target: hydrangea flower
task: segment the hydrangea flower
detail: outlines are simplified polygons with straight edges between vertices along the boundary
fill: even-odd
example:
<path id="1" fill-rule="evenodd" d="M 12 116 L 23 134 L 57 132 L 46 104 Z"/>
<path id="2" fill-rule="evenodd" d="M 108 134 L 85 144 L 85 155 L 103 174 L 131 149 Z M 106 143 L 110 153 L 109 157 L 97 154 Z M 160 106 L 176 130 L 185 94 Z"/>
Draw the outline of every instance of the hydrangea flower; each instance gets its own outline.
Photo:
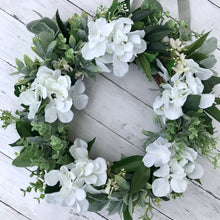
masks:
<path id="1" fill-rule="evenodd" d="M 58 118 L 62 123 L 68 123 L 73 119 L 74 115 L 71 109 L 72 103 L 76 109 L 80 110 L 86 107 L 88 100 L 88 96 L 84 94 L 85 90 L 85 86 L 82 80 L 77 80 L 75 84 L 71 88 L 71 80 L 69 76 L 65 75 L 61 75 L 61 70 L 56 70 L 54 71 L 44 66 L 41 66 L 36 74 L 36 78 L 32 84 L 31 88 L 25 91 L 20 94 L 20 99 L 22 103 L 29 106 L 29 111 L 28 118 L 33 119 L 38 110 L 41 103 L 43 99 L 49 98 L 49 102 L 45 108 L 45 121 L 51 123 L 55 122 Z"/>
<path id="2" fill-rule="evenodd" d="M 95 58 L 97 66 L 99 66 L 101 71 L 110 72 L 109 68 L 105 64 L 113 63 L 113 71 L 116 76 L 121 77 L 125 75 L 128 71 L 128 62 L 132 62 L 137 54 L 144 52 L 146 49 L 146 43 L 143 39 L 145 35 L 144 30 L 131 32 L 131 29 L 133 22 L 130 18 L 120 18 L 109 23 L 103 18 L 100 18 L 95 21 L 91 21 L 88 25 L 89 29 L 89 40 L 82 49 L 82 56 L 87 60 L 91 60 Z"/>
<path id="3" fill-rule="evenodd" d="M 177 193 L 181 193 L 186 190 L 187 186 L 186 176 L 191 179 L 198 179 L 202 177 L 204 172 L 200 164 L 196 163 L 195 161 L 197 157 L 197 152 L 190 148 L 186 146 L 180 150 L 178 146 L 174 143 L 169 143 L 172 145 L 169 147 L 170 155 L 169 160 L 164 160 L 163 163 L 159 163 L 159 169 L 154 172 L 153 175 L 158 178 L 155 179 L 152 184 L 152 190 L 155 196 L 161 197 L 166 196 L 173 191 Z M 163 161 L 164 157 L 162 153 L 159 159 L 158 157 L 158 161 Z M 154 147 L 158 146 L 158 139 L 152 144 L 156 145 Z M 145 166 L 149 166 L 145 162 Z"/>
<path id="4" fill-rule="evenodd" d="M 69 151 L 75 160 L 74 162 L 60 168 L 60 170 L 53 170 L 45 174 L 45 180 L 47 185 L 52 186 L 56 185 L 59 181 L 61 187 L 60 191 L 46 195 L 46 201 L 50 203 L 55 203 L 60 204 L 66 206 L 77 207 L 78 212 L 88 210 L 89 204 L 86 198 L 86 192 L 97 194 L 105 191 L 95 189 L 94 186 L 100 186 L 105 184 L 107 179 L 107 167 L 106 162 L 103 158 L 99 157 L 94 160 L 88 159 L 88 149 L 87 151 L 88 144 L 84 140 L 77 138 L 74 142 Z"/>
<path id="5" fill-rule="evenodd" d="M 146 151 L 147 152 L 145 156 L 144 156 L 142 160 L 145 166 L 148 167 L 152 167 L 153 165 L 157 167 L 159 167 L 163 165 L 164 164 L 168 163 L 168 162 L 170 159 L 171 153 L 169 149 L 168 149 L 172 144 L 167 141 L 168 140 L 161 137 L 160 136 L 157 140 L 147 146 Z"/>
<path id="6" fill-rule="evenodd" d="M 73 172 L 69 171 L 67 167 L 66 166 L 62 166 L 59 170 L 53 170 L 48 173 L 45 174 L 45 181 L 47 185 L 52 186 L 56 185 L 59 181 L 61 187 L 60 191 L 46 195 L 46 201 L 49 203 L 55 203 L 59 204 L 63 206 L 77 207 L 78 212 L 88 210 L 89 204 L 86 198 L 86 193 L 83 186 L 83 183 L 79 181 L 76 181 L 76 177 Z"/>

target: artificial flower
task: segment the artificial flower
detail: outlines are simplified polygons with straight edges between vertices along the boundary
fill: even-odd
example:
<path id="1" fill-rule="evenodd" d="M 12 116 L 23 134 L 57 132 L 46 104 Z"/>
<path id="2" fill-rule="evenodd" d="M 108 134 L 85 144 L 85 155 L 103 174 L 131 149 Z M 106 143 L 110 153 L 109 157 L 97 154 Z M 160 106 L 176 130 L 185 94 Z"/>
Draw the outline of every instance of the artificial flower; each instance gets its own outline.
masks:
<path id="1" fill-rule="evenodd" d="M 62 122 L 64 123 L 68 123 L 73 120 L 74 115 L 72 111 L 71 110 L 72 103 L 72 99 L 69 98 L 64 101 L 60 101 L 57 99 L 52 100 L 45 108 L 45 121 L 49 123 L 53 123 L 54 122 L 58 119 Z"/>
<path id="2" fill-rule="evenodd" d="M 25 105 L 29 106 L 29 110 L 28 117 L 29 119 L 33 119 L 38 110 L 40 106 L 41 102 L 40 98 L 36 97 L 36 93 L 31 89 L 29 89 L 25 91 L 20 94 L 19 98 L 22 104 L 23 103 Z"/>
<path id="3" fill-rule="evenodd" d="M 72 98 L 74 107 L 78 110 L 81 110 L 85 108 L 88 103 L 88 96 L 82 93 L 86 92 L 85 91 L 85 85 L 81 79 L 80 79 L 75 82 L 74 86 L 71 87 L 69 91 L 69 96 Z"/>
<path id="4" fill-rule="evenodd" d="M 157 167 L 162 166 L 162 165 L 167 163 L 170 159 L 171 153 L 169 149 L 168 149 L 172 144 L 167 141 L 168 140 L 161 137 L 160 136 L 157 140 L 147 146 L 146 151 L 147 152 L 145 156 L 144 156 L 142 160 L 143 162 L 146 167 L 156 166 Z"/>
<path id="5" fill-rule="evenodd" d="M 111 63 L 113 64 L 113 71 L 116 76 L 121 77 L 127 73 L 129 68 L 128 63 L 133 61 L 137 54 L 142 53 L 146 50 L 146 43 L 143 39 L 145 35 L 144 30 L 131 32 L 131 29 L 133 22 L 130 18 L 125 18 L 123 17 L 108 23 L 104 18 L 97 19 L 96 21 L 89 22 L 89 40 L 82 49 L 82 56 L 87 60 L 91 60 L 95 58 L 97 66 L 99 67 L 101 71 L 109 72 L 109 68 L 105 65 Z"/>

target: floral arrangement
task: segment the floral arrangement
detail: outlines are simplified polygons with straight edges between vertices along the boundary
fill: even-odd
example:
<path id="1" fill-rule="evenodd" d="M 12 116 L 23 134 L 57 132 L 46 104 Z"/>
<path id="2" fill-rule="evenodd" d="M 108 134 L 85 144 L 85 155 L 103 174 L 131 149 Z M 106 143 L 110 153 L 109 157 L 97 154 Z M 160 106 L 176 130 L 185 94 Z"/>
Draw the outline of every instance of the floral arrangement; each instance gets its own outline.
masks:
<path id="1" fill-rule="evenodd" d="M 220 98 L 214 96 L 213 91 L 214 86 L 220 83 L 220 77 L 211 69 L 216 62 L 213 52 L 217 46 L 217 40 L 213 37 L 208 39 L 209 33 L 198 34 L 188 29 L 184 21 L 178 21 L 170 17 L 168 12 L 164 12 L 159 2 L 155 0 L 147 0 L 135 2 L 114 0 L 110 8 L 100 6 L 93 20 L 89 21 L 85 11 L 80 15 L 76 14 L 66 22 L 61 21 L 58 10 L 54 19 L 43 17 L 27 24 L 27 29 L 35 34 L 32 50 L 41 58 L 33 60 L 24 54 L 24 62 L 16 58 L 17 70 L 21 77 L 19 81 L 14 87 L 14 93 L 19 98 L 22 108 L 13 114 L 5 109 L 1 115 L 4 129 L 11 123 L 16 123 L 16 129 L 21 138 L 10 146 L 22 146 L 22 149 L 12 163 L 18 167 L 36 167 L 30 177 L 36 177 L 36 182 L 32 182 L 26 189 L 21 189 L 25 194 L 33 190 L 40 192 L 38 200 L 43 199 L 50 203 L 55 203 L 65 206 L 76 207 L 79 212 L 87 210 L 95 212 L 100 210 L 106 206 L 110 214 L 117 212 L 126 220 L 131 219 L 135 206 L 140 206 L 146 211 L 141 219 L 151 219 L 153 204 L 157 204 L 162 200 L 167 201 L 171 198 L 181 197 L 187 187 L 188 181 L 193 180 L 199 182 L 204 173 L 202 166 L 197 161 L 197 154 L 204 154 L 217 168 L 220 155 L 214 152 L 217 146 L 217 139 L 213 136 L 214 130 L 212 123 L 213 117 L 220 122 L 220 112 L 216 105 L 220 104 Z M 85 76 L 95 80 L 96 75 L 102 72 L 112 72 L 119 77 L 125 76 L 129 68 L 129 63 L 136 63 L 151 82 L 154 77 L 160 89 L 160 95 L 155 99 L 153 106 L 156 120 L 161 129 L 158 133 L 142 130 L 147 137 L 143 146 L 146 151 L 145 155 L 136 155 L 112 162 L 100 157 L 93 159 L 89 158 L 89 154 L 95 142 L 95 138 L 88 142 L 78 138 L 72 143 L 68 138 L 68 124 L 74 117 L 73 107 L 78 110 L 84 109 L 88 102 L 88 96 L 84 93 L 86 89 L 83 80 Z"/>

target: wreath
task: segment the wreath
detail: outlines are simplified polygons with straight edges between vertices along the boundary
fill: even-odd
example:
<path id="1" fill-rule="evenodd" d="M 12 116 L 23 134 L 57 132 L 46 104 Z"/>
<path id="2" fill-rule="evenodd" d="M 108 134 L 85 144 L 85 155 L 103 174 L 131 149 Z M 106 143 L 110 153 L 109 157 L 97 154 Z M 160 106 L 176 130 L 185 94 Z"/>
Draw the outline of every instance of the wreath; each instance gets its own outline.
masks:
<path id="1" fill-rule="evenodd" d="M 220 112 L 216 105 L 220 104 L 220 98 L 214 96 L 212 88 L 220 82 L 220 77 L 211 69 L 216 62 L 213 52 L 217 47 L 217 38 L 208 38 L 209 33 L 198 34 L 190 30 L 184 21 L 178 21 L 170 17 L 168 12 L 164 12 L 159 2 L 152 0 L 144 0 L 141 6 L 137 7 L 128 0 L 122 1 L 114 0 L 110 8 L 99 7 L 93 20 L 89 21 L 85 11 L 80 15 L 76 14 L 66 22 L 61 21 L 58 10 L 54 19 L 43 17 L 27 24 L 27 29 L 35 34 L 32 50 L 41 58 L 33 60 L 24 54 L 24 62 L 16 58 L 17 70 L 21 76 L 18 82 L 14 87 L 14 93 L 21 102 L 22 110 L 17 110 L 14 114 L 6 110 L 2 111 L 1 118 L 4 128 L 14 122 L 20 138 L 9 146 L 22 146 L 22 150 L 13 161 L 13 165 L 20 167 L 35 167 L 30 177 L 36 177 L 36 182 L 32 182 L 26 189 L 22 189 L 24 195 L 32 190 L 39 191 L 40 195 L 37 200 L 44 199 L 48 202 L 77 208 L 78 212 L 88 210 L 94 212 L 99 211 L 106 206 L 110 214 L 117 212 L 126 220 L 131 219 L 135 206 L 140 206 L 146 211 L 141 219 L 151 219 L 153 204 L 157 204 L 162 200 L 167 201 L 171 198 L 181 197 L 186 189 L 188 180 L 196 180 L 199 184 L 204 172 L 202 167 L 196 160 L 198 154 L 202 154 L 217 167 L 220 154 L 214 152 L 217 147 L 217 139 L 213 136 L 214 130 L 212 123 L 213 117 L 220 122 Z M 88 97 L 85 93 L 84 77 L 95 79 L 96 75 L 102 72 L 110 72 L 119 77 L 125 76 L 129 68 L 129 63 L 135 63 L 146 75 L 149 81 L 156 80 L 160 92 L 153 104 L 153 109 L 155 113 L 155 120 L 161 128 L 160 132 L 142 131 L 147 136 L 143 146 L 147 153 L 143 156 L 137 155 L 125 157 L 118 161 L 111 162 L 99 157 L 95 159 L 89 158 L 89 154 L 95 142 L 95 138 L 88 142 L 78 138 L 72 143 L 68 138 L 68 124 L 74 117 L 73 107 L 78 110 L 84 109 L 88 102 Z"/>

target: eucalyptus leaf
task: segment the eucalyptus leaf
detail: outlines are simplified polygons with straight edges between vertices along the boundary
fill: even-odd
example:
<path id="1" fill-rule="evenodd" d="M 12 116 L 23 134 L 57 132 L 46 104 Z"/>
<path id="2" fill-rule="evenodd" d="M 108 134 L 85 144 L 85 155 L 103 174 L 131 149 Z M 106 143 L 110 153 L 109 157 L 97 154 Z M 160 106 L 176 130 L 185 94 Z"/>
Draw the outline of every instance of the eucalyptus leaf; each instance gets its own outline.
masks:
<path id="1" fill-rule="evenodd" d="M 188 56 L 194 52 L 196 50 L 202 46 L 208 36 L 210 32 L 209 32 L 205 34 L 204 35 L 189 46 L 185 52 L 186 55 Z"/>
<path id="2" fill-rule="evenodd" d="M 216 58 L 213 56 L 211 56 L 207 58 L 200 61 L 199 64 L 203 66 L 204 68 L 211 69 L 213 66 L 214 68 L 214 66 L 217 62 Z"/>
<path id="3" fill-rule="evenodd" d="M 209 54 L 213 52 L 217 49 L 217 39 L 214 37 L 212 37 L 210 38 L 204 42 L 202 46 L 197 50 L 197 52 L 205 54 Z"/>
<path id="4" fill-rule="evenodd" d="M 28 30 L 36 34 L 38 33 L 33 32 L 32 28 L 33 26 L 34 25 L 38 23 L 44 23 L 48 27 L 54 31 L 55 34 L 58 30 L 56 23 L 54 21 L 47 17 L 44 17 L 44 18 L 37 20 L 35 20 L 27 24 L 26 26 Z"/>

